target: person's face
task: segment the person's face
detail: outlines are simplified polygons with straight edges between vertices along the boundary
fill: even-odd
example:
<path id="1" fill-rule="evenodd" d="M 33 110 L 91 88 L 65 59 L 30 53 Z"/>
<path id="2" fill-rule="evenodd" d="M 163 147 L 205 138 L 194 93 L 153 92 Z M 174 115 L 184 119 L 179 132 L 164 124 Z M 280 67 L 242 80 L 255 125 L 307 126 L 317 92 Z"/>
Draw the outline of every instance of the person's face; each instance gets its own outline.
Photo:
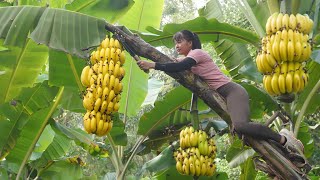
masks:
<path id="1" fill-rule="evenodd" d="M 192 41 L 188 41 L 184 39 L 180 39 L 180 40 L 175 41 L 175 45 L 176 51 L 179 53 L 177 54 L 184 55 L 186 56 L 192 48 Z"/>

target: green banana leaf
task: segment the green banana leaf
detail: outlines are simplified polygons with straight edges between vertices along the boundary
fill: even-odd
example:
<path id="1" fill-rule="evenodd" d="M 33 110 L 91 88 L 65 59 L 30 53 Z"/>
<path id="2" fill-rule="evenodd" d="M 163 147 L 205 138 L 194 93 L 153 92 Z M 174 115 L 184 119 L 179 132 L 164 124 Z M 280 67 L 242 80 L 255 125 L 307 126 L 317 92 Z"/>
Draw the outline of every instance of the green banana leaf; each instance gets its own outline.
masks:
<path id="1" fill-rule="evenodd" d="M 33 161 L 40 158 L 42 154 L 52 142 L 55 135 L 55 134 L 51 127 L 47 125 L 43 132 L 42 133 L 38 141 L 37 142 L 35 147 L 30 158 L 30 161 Z"/>
<path id="2" fill-rule="evenodd" d="M 218 20 L 220 23 L 223 19 L 223 11 L 222 11 L 220 2 L 217 0 L 210 0 L 204 7 L 199 9 L 198 12 L 199 16 L 203 16 L 207 18 L 208 19 L 214 18 Z"/>
<path id="3" fill-rule="evenodd" d="M 253 156 L 255 152 L 253 149 L 243 145 L 243 143 L 240 139 L 236 138 L 234 142 L 233 142 L 228 150 L 226 155 L 226 159 L 228 162 L 230 167 L 233 168 L 238 166 L 241 164 L 245 163 L 249 158 Z"/>
<path id="4" fill-rule="evenodd" d="M 49 50 L 49 82 L 51 85 L 58 86 L 65 86 L 73 89 L 74 90 L 78 90 L 73 93 L 77 94 L 81 93 L 80 92 L 85 90 L 85 89 L 81 83 L 81 79 L 80 78 L 82 70 L 85 66 L 87 62 L 83 59 L 81 59 L 59 51 Z"/>
<path id="5" fill-rule="evenodd" d="M 217 42 L 212 43 L 218 55 L 221 59 L 224 65 L 229 72 L 230 75 L 235 79 L 247 78 L 248 79 L 257 82 L 262 82 L 262 76 L 257 70 L 257 68 L 252 58 L 245 45 L 237 43 L 234 43 L 228 40 L 224 39 Z"/>
<path id="6" fill-rule="evenodd" d="M 312 136 L 310 132 L 309 125 L 307 123 L 303 122 L 302 122 L 300 126 L 299 131 L 297 138 L 303 143 L 304 147 L 304 154 L 306 157 L 307 158 L 311 158 L 313 154 L 315 151 L 315 142 L 313 140 Z"/>
<path id="7" fill-rule="evenodd" d="M 0 2 L 0 7 L 4 7 L 11 6 L 11 4 L 7 2 Z"/>
<path id="8" fill-rule="evenodd" d="M 2 155 L 6 152 L 10 152 L 14 148 L 18 142 L 19 138 L 28 138 L 20 135 L 21 133 L 30 131 L 33 135 L 37 135 L 38 132 L 29 125 L 25 128 L 27 124 L 31 124 L 36 122 L 36 121 L 28 123 L 32 118 L 37 119 L 33 114 L 37 111 L 39 115 L 43 115 L 39 111 L 49 107 L 56 95 L 58 89 L 54 87 L 49 87 L 46 82 L 37 85 L 33 88 L 26 88 L 22 90 L 20 95 L 10 102 L 2 104 L 0 110 L 0 130 L 1 134 L 0 139 L 0 154 Z M 34 127 L 37 127 L 42 124 L 40 122 Z M 12 157 L 15 158 L 15 156 Z"/>
<path id="9" fill-rule="evenodd" d="M 0 89 L 0 104 L 8 101 L 15 97 L 20 92 L 22 87 L 32 87 L 35 82 L 45 63 L 48 56 L 47 47 L 40 45 L 38 45 L 32 41 L 33 40 L 28 39 L 23 47 L 9 47 L 11 48 L 0 52 L 0 72 L 2 72 L 0 76 L 0 84 L 4 87 Z"/>
<path id="10" fill-rule="evenodd" d="M 309 80 L 307 85 L 305 88 L 298 97 L 296 104 L 296 110 L 301 109 L 301 108 L 306 101 L 305 101 L 310 94 L 310 93 L 320 79 L 320 73 L 319 68 L 320 70 L 320 64 L 316 62 L 312 61 L 308 66 Z M 310 114 L 311 114 L 317 111 L 320 105 L 319 103 L 320 101 L 320 95 L 319 93 L 315 93 L 313 97 L 311 99 L 306 110 L 305 115 Z"/>
<path id="11" fill-rule="evenodd" d="M 40 6 L 44 7 L 47 6 L 57 8 L 63 8 L 68 1 L 69 0 L 47 0 L 43 1 L 35 0 L 19 0 L 18 3 L 19 6 L 24 5 L 29 5 Z"/>
<path id="12" fill-rule="evenodd" d="M 209 19 L 204 18 L 206 17 L 198 17 L 192 20 L 188 21 L 181 24 L 173 24 L 175 23 L 165 25 L 162 31 L 156 30 L 149 28 L 148 30 L 153 32 L 155 34 L 140 34 L 141 37 L 147 42 L 154 46 L 162 46 L 173 47 L 173 43 L 172 38 L 175 33 L 181 30 L 186 29 L 190 30 L 197 33 L 202 43 L 221 40 L 222 39 L 228 39 L 233 42 L 246 43 L 250 43 L 258 47 L 259 41 L 259 37 L 254 33 L 226 23 L 219 23 L 215 18 Z"/>
<path id="13" fill-rule="evenodd" d="M 269 9 L 267 3 L 267 1 L 262 1 L 258 3 L 256 0 L 246 0 L 248 3 L 252 11 L 255 16 L 255 17 L 264 31 L 265 33 L 265 25 L 270 15 Z M 255 27 L 254 24 L 253 27 Z"/>
<path id="14" fill-rule="evenodd" d="M 253 161 L 252 158 L 248 158 L 241 166 L 241 169 L 240 180 L 250 180 L 255 179 L 257 175 L 257 171 L 255 170 L 255 166 Z"/>
<path id="15" fill-rule="evenodd" d="M 91 1 L 85 0 L 75 0 L 71 3 L 66 5 L 65 7 L 67 10 L 74 11 L 104 19 L 109 22 L 113 23 L 126 13 L 132 6 L 136 4 L 136 2 L 132 0 L 95 0 Z"/>
<path id="16" fill-rule="evenodd" d="M 17 130 L 21 130 L 18 139 L 8 139 L 4 142 L 11 143 L 14 141 L 15 145 L 6 159 L 9 162 L 16 163 L 19 167 L 18 177 L 20 175 L 23 169 L 25 164 L 30 157 L 36 143 L 44 129 L 50 117 L 54 111 L 57 106 L 62 94 L 63 88 L 60 88 L 59 92 L 57 92 L 57 88 L 51 88 L 46 85 L 47 81 L 43 83 L 31 89 L 26 89 L 26 91 L 20 95 L 20 98 L 16 100 L 22 103 L 24 109 L 17 109 L 18 119 L 12 119 L 13 125 L 10 126 L 11 133 L 8 133 L 7 137 L 12 137 L 10 134 L 12 133 L 16 133 Z M 5 113 L 9 113 L 9 111 L 5 111 Z M 20 112 L 28 112 L 23 114 Z M 10 117 L 10 114 L 5 116 Z M 55 98 L 55 101 L 52 100 Z"/>
<path id="17" fill-rule="evenodd" d="M 47 169 L 41 173 L 40 178 L 43 179 L 53 180 L 56 179 L 63 179 L 74 180 L 83 179 L 84 177 L 83 171 L 81 167 L 77 164 L 71 164 L 65 161 L 66 160 L 62 160 L 60 161 L 56 161 Z"/>
<path id="18" fill-rule="evenodd" d="M 135 0 L 135 3 L 127 13 L 118 20 L 118 24 L 126 26 L 128 29 L 135 30 L 141 32 L 146 32 L 146 28 L 149 26 L 156 28 L 159 28 L 162 16 L 164 1 L 165 0 L 154 0 L 150 1 L 142 0 Z"/>
<path id="19" fill-rule="evenodd" d="M 63 109 L 68 110 L 74 112 L 84 113 L 85 111 L 85 109 L 82 104 L 82 92 L 77 88 L 72 88 L 66 87 L 61 100 L 61 105 Z"/>
<path id="20" fill-rule="evenodd" d="M 113 120 L 113 126 L 110 132 L 110 134 L 115 144 L 115 145 L 126 146 L 128 142 L 127 134 L 125 132 L 125 125 L 119 118 L 119 113 L 114 113 L 112 118 Z"/>
<path id="21" fill-rule="evenodd" d="M 32 162 L 31 165 L 33 168 L 40 169 L 44 167 L 49 163 L 52 161 L 57 160 L 64 156 L 67 153 L 71 146 L 71 140 L 63 134 L 60 132 L 55 130 L 55 128 L 57 127 L 52 127 L 55 131 L 55 134 L 52 142 L 46 149 L 42 154 L 42 156 L 38 159 Z"/>

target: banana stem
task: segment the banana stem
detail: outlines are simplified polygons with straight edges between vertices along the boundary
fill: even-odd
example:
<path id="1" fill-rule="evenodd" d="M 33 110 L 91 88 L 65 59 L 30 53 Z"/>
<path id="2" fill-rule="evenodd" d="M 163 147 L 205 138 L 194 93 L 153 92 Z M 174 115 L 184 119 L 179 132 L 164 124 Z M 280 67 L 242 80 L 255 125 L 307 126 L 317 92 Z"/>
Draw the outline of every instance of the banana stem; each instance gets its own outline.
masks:
<path id="1" fill-rule="evenodd" d="M 270 14 L 272 14 L 276 12 L 279 12 L 280 10 L 279 1 L 277 0 L 267 0 L 267 2 L 269 9 Z"/>
<path id="2" fill-rule="evenodd" d="M 198 115 L 197 102 L 198 102 L 197 99 L 198 99 L 197 97 L 193 92 L 192 94 L 192 98 L 190 110 L 191 116 L 192 120 L 191 118 L 192 124 L 195 130 L 198 130 L 199 128 L 199 119 Z"/>
<path id="3" fill-rule="evenodd" d="M 318 80 L 317 84 L 316 84 L 308 95 L 305 101 L 306 102 L 304 102 L 299 114 L 298 115 L 295 125 L 294 132 L 295 136 L 297 137 L 299 131 L 300 125 L 303 119 L 303 117 L 307 108 L 310 103 L 311 99 L 319 88 L 320 88 L 320 80 Z"/>
<path id="4" fill-rule="evenodd" d="M 116 146 L 109 132 L 107 135 L 107 137 L 110 143 L 110 145 L 113 151 L 113 153 L 115 157 L 115 162 L 118 168 L 118 170 L 121 170 L 119 169 L 123 167 L 123 166 L 122 162 L 118 155 L 117 151 Z"/>

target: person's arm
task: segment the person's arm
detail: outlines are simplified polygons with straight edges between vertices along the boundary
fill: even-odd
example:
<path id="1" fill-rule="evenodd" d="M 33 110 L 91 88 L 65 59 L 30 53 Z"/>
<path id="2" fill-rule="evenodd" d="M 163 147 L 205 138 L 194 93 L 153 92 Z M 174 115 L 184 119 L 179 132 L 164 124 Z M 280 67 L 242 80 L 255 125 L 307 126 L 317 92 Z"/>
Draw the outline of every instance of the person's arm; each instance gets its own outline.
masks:
<path id="1" fill-rule="evenodd" d="M 192 58 L 188 57 L 183 60 L 177 63 L 166 63 L 164 64 L 151 62 L 143 61 L 139 61 L 138 64 L 141 69 L 149 69 L 154 68 L 154 69 L 163 71 L 168 72 L 178 72 L 191 69 L 192 66 L 195 65 L 196 65 L 196 61 Z"/>

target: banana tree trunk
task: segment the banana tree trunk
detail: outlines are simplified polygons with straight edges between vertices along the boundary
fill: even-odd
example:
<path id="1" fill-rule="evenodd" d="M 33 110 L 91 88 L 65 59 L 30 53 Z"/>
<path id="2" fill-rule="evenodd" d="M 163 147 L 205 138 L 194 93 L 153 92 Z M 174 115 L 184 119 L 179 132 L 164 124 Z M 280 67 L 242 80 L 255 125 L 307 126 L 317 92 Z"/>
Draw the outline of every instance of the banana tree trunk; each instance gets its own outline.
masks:
<path id="1" fill-rule="evenodd" d="M 250 137 L 244 137 L 247 144 L 253 148 L 256 152 L 260 154 L 262 158 L 275 173 L 274 176 L 276 176 L 280 179 L 288 179 L 292 180 L 297 179 L 304 179 L 303 174 L 289 159 L 284 156 L 283 152 L 278 152 L 281 151 L 273 146 L 271 142 L 260 140 Z M 183 71 L 185 72 L 173 73 L 166 73 L 170 76 L 178 81 L 182 85 L 187 88 L 200 98 L 211 108 L 224 120 L 231 126 L 232 126 L 229 114 L 227 112 L 225 100 L 215 91 L 209 88 L 209 87 L 204 81 L 200 79 L 195 77 L 191 72 Z M 139 37 L 139 36 L 133 34 L 129 31 L 121 27 L 117 27 L 110 24 L 107 24 L 105 28 L 110 31 L 117 35 L 124 40 L 128 48 L 130 48 L 136 55 L 144 57 L 153 61 L 162 63 L 173 62 L 173 59 L 162 53 Z"/>

